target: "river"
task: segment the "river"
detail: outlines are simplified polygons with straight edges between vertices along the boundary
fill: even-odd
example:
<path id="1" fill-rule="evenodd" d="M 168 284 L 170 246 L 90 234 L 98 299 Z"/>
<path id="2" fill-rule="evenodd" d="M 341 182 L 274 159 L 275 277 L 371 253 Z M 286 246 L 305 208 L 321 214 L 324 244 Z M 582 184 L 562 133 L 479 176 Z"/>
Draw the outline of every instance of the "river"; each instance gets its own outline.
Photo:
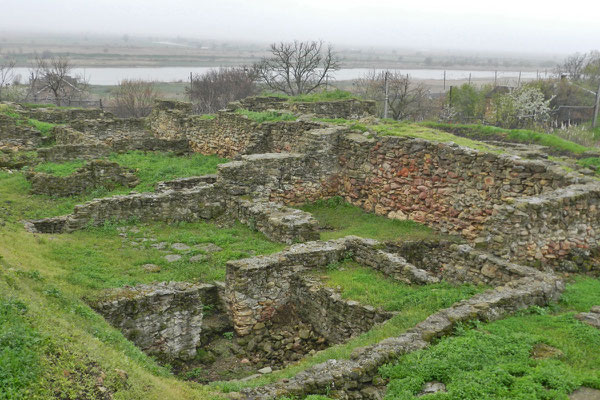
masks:
<path id="1" fill-rule="evenodd" d="M 123 79 L 138 79 L 163 82 L 188 81 L 190 73 L 202 73 L 216 67 L 144 67 L 116 68 L 109 67 L 105 68 L 74 68 L 70 75 L 75 76 L 85 76 L 92 85 L 115 85 Z M 457 80 L 468 79 L 470 74 L 473 79 L 489 79 L 494 78 L 495 71 L 467 70 L 446 70 L 446 80 Z M 416 79 L 429 80 L 442 80 L 444 75 L 444 69 L 399 69 L 397 71 Z M 373 70 L 365 68 L 348 68 L 332 72 L 330 76 L 332 80 L 349 80 L 358 78 Z M 498 71 L 498 79 L 515 78 L 519 76 L 519 71 Z M 26 82 L 29 74 L 28 68 L 15 68 L 15 73 L 21 75 L 21 81 Z M 536 72 L 522 72 L 522 80 L 528 80 L 536 78 Z"/>

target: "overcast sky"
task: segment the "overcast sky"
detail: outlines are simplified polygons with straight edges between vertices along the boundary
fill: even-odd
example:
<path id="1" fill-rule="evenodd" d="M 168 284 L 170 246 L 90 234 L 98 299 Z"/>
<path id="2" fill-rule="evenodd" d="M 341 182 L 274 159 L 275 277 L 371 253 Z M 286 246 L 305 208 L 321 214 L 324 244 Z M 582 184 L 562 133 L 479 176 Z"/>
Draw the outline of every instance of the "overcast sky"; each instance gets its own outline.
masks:
<path id="1" fill-rule="evenodd" d="M 339 45 L 376 46 L 393 46 L 398 48 L 483 50 L 546 53 L 569 53 L 600 48 L 600 0 L 543 1 L 531 0 L 421 0 L 413 1 L 391 0 L 307 0 L 303 1 L 269 0 L 0 0 L 0 30 L 107 33 L 136 35 L 144 34 L 232 40 L 271 41 L 298 39 L 322 39 Z"/>

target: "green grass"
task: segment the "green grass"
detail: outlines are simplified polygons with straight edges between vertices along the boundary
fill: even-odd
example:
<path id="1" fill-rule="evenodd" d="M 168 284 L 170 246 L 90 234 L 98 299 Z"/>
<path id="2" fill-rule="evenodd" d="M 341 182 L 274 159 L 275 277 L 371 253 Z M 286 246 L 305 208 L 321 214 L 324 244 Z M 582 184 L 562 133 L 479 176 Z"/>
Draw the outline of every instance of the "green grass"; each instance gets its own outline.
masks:
<path id="1" fill-rule="evenodd" d="M 116 162 L 125 167 L 139 170 L 135 173 L 140 180 L 140 184 L 134 190 L 141 192 L 148 191 L 152 191 L 154 186 L 157 182 L 172 179 L 216 173 L 218 165 L 229 160 L 213 155 L 207 156 L 208 155 L 195 154 L 184 156 L 177 156 L 171 153 L 147 152 L 135 151 L 121 154 L 112 154 L 109 158 L 109 160 Z"/>
<path id="2" fill-rule="evenodd" d="M 595 149 L 586 147 L 559 137 L 555 135 L 522 129 L 505 129 L 492 126 L 479 125 L 453 124 L 428 122 L 424 122 L 419 125 L 472 138 L 478 140 L 503 140 L 522 143 L 543 145 L 560 152 L 578 154 Z"/>
<path id="3" fill-rule="evenodd" d="M 589 158 L 584 158 L 580 159 L 577 161 L 579 165 L 581 165 L 585 167 L 589 167 L 591 166 L 596 167 L 596 174 L 600 174 L 600 157 L 587 157 Z"/>
<path id="4" fill-rule="evenodd" d="M 433 347 L 401 357 L 396 363 L 381 368 L 382 375 L 391 380 L 388 386 L 388 397 L 395 399 L 416 399 L 424 383 L 433 380 L 445 382 L 449 392 L 428 396 L 427 399 L 567 399 L 567 394 L 581 386 L 600 389 L 600 331 L 574 319 L 574 311 L 588 311 L 590 307 L 600 303 L 600 280 L 591 278 L 579 278 L 569 285 L 558 305 L 547 308 L 536 307 L 500 321 L 467 327 L 462 326 L 457 329 L 454 336 L 443 339 Z M 531 354 L 537 344 L 545 344 L 560 351 L 546 358 L 533 359 Z"/>
<path id="5" fill-rule="evenodd" d="M 373 131 L 384 136 L 399 136 L 419 138 L 435 142 L 453 142 L 459 145 L 475 149 L 486 152 L 495 153 L 502 153 L 502 149 L 498 147 L 475 140 L 459 136 L 443 131 L 412 123 L 389 121 L 383 124 L 370 126 Z"/>
<path id="6" fill-rule="evenodd" d="M 250 119 L 256 122 L 261 123 L 265 122 L 286 121 L 294 121 L 298 118 L 296 116 L 290 113 L 273 111 L 267 111 L 259 112 L 251 111 L 243 109 L 237 109 L 236 113 L 247 116 Z"/>
<path id="7" fill-rule="evenodd" d="M 84 166 L 85 161 L 81 160 L 74 160 L 60 163 L 48 162 L 41 163 L 35 166 L 33 169 L 36 172 L 40 172 L 62 177 L 71 175 L 75 172 L 80 168 Z"/>
<path id="8" fill-rule="evenodd" d="M 338 89 L 326 91 L 327 90 L 317 91 L 312 93 L 293 96 L 288 95 L 279 93 L 264 93 L 263 96 L 275 97 L 284 98 L 291 102 L 322 102 L 343 100 L 352 99 L 357 99 L 357 97 L 350 92 Z"/>
<path id="9" fill-rule="evenodd" d="M 288 97 L 289 101 L 294 102 L 322 102 L 343 100 L 354 99 L 358 98 L 349 92 L 337 89 L 330 91 L 324 91 L 307 94 Z"/>
<path id="10" fill-rule="evenodd" d="M 319 274 L 329 288 L 341 288 L 342 298 L 357 301 L 363 304 L 381 308 L 387 311 L 401 311 L 413 307 L 417 307 L 429 310 L 436 310 L 447 307 L 459 299 L 470 297 L 484 289 L 484 287 L 475 287 L 471 285 L 458 286 L 445 283 L 430 284 L 425 286 L 404 284 L 385 277 L 384 275 L 370 268 L 364 267 L 353 261 L 346 261 L 328 269 L 325 275 Z"/>
<path id="11" fill-rule="evenodd" d="M 28 125 L 33 127 L 37 129 L 41 132 L 43 136 L 48 137 L 51 135 L 51 131 L 54 126 L 56 126 L 56 124 L 45 122 L 40 121 L 33 119 L 28 119 L 27 122 Z"/>
<path id="12" fill-rule="evenodd" d="M 31 393 L 29 389 L 39 378 L 41 372 L 39 367 L 40 355 L 39 351 L 41 338 L 38 332 L 34 329 L 26 318 L 27 306 L 20 300 L 8 299 L 0 294 L 0 399 L 18 399 L 27 398 Z"/>
<path id="13" fill-rule="evenodd" d="M 130 152 L 110 155 L 107 159 L 119 163 L 121 166 L 137 170 L 136 174 L 140 180 L 140 184 L 133 189 L 140 192 L 152 191 L 156 182 L 180 178 L 215 173 L 219 164 L 228 161 L 217 156 L 208 156 L 197 154 L 186 156 L 178 156 L 172 153 L 152 152 L 132 151 Z M 48 162 L 37 165 L 34 170 L 38 172 L 43 172 L 59 176 L 68 176 L 84 165 L 84 161 L 78 160 L 61 163 L 54 163 Z"/>
<path id="14" fill-rule="evenodd" d="M 304 205 L 299 208 L 312 214 L 319 222 L 320 226 L 325 229 L 321 232 L 321 240 L 330 240 L 352 235 L 380 240 L 417 240 L 435 237 L 436 235 L 429 227 L 410 220 L 395 220 L 373 214 L 367 213 L 358 207 L 348 204 L 340 196 L 327 200 L 320 200 L 314 203 Z"/>
<path id="15" fill-rule="evenodd" d="M 97 290 L 158 281 L 174 281 L 211 282 L 215 280 L 225 280 L 225 263 L 229 260 L 244 258 L 254 255 L 269 254 L 283 249 L 284 245 L 267 240 L 262 233 L 253 231 L 240 223 L 228 228 L 219 228 L 214 223 L 201 222 L 173 224 L 155 223 L 136 225 L 141 232 L 127 232 L 127 238 L 120 237 L 118 227 L 127 228 L 132 224 L 107 224 L 103 227 L 89 229 L 58 237 L 54 240 L 44 243 L 42 256 L 46 259 L 63 264 L 65 281 L 78 287 L 87 297 Z M 189 262 L 190 257 L 204 252 L 193 248 L 195 244 L 212 243 L 222 248 L 222 251 L 207 255 L 206 259 L 200 262 Z M 171 249 L 172 243 L 183 243 L 190 246 L 191 250 L 179 251 Z M 150 273 L 143 269 L 144 264 L 154 264 L 160 266 L 160 272 Z M 178 254 L 182 256 L 181 260 L 170 263 L 163 258 L 167 254 Z M 162 242 L 166 243 L 163 250 L 154 249 L 151 245 Z"/>
<path id="16" fill-rule="evenodd" d="M 399 313 L 382 325 L 377 326 L 365 333 L 343 344 L 333 346 L 314 355 L 306 357 L 298 363 L 289 366 L 272 374 L 266 375 L 244 383 L 228 382 L 219 382 L 212 385 L 226 392 L 246 387 L 260 386 L 284 378 L 288 378 L 313 365 L 324 362 L 329 359 L 348 359 L 355 348 L 374 344 L 388 337 L 398 336 L 418 323 L 439 310 L 450 306 L 457 301 L 471 297 L 475 294 L 485 290 L 484 286 L 479 287 L 468 285 L 455 286 L 445 283 L 423 286 L 411 286 L 394 281 L 371 269 L 358 266 L 353 262 L 345 262 L 325 271 L 315 271 L 314 273 L 323 277 L 327 285 L 342 288 L 342 298 L 356 300 L 362 303 L 398 312 Z"/>

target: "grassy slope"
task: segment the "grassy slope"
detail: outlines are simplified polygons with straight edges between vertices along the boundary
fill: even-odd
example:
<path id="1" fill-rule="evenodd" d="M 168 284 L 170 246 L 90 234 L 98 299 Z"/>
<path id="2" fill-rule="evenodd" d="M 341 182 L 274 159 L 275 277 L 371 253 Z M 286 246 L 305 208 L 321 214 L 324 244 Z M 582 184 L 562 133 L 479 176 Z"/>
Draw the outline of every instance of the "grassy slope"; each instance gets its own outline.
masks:
<path id="1" fill-rule="evenodd" d="M 548 308 L 536 307 L 500 321 L 461 328 L 456 331 L 456 336 L 444 339 L 433 347 L 401 357 L 397 363 L 382 368 L 383 375 L 391 379 L 388 392 L 389 399 L 416 399 L 423 383 L 433 380 L 445 382 L 449 393 L 427 397 L 435 400 L 458 399 L 567 399 L 566 395 L 582 385 L 600 389 L 600 331 L 574 319 L 574 312 L 587 311 L 594 305 L 600 304 L 600 280 L 591 278 L 579 278 L 569 285 L 559 304 Z M 544 344 L 559 350 L 556 354 L 536 359 L 532 357 L 538 344 Z"/>
<path id="2" fill-rule="evenodd" d="M 160 280 L 202 280 L 223 279 L 224 265 L 227 260 L 278 251 L 284 246 L 268 241 L 260 234 L 240 225 L 222 229 L 207 223 L 192 223 L 169 226 L 157 223 L 139 226 L 139 231 L 127 232 L 127 238 L 121 238 L 119 226 L 109 224 L 100 228 L 81 231 L 66 235 L 34 235 L 24 232 L 21 219 L 62 213 L 83 199 L 74 198 L 62 199 L 28 195 L 29 185 L 21 173 L 4 173 L 0 174 L 1 221 L 0 234 L 0 322 L 0 399 L 49 398 L 60 394 L 64 399 L 99 398 L 98 377 L 104 375 L 104 386 L 110 391 L 118 391 L 115 398 L 128 399 L 196 399 L 213 398 L 207 388 L 194 384 L 181 382 L 170 376 L 168 369 L 160 366 L 125 339 L 82 301 L 82 297 L 93 297 L 100 289 Z M 195 244 L 209 242 L 224 248 L 202 262 L 191 263 L 186 258 L 171 264 L 164 262 L 164 254 L 140 239 L 153 237 L 158 242 Z M 161 267 L 160 273 L 147 273 L 140 265 L 153 262 Z M 129 376 L 125 385 L 114 368 L 126 371 Z M 202 252 L 192 250 L 187 256 Z M 158 175 L 147 174 L 150 180 Z M 177 170 L 168 173 L 179 174 Z"/>
<path id="3" fill-rule="evenodd" d="M 437 123 L 431 122 L 425 122 L 420 124 L 423 126 L 479 140 L 487 139 L 498 140 L 503 140 L 522 143 L 543 145 L 560 152 L 572 153 L 577 154 L 595 149 L 586 147 L 559 137 L 555 135 L 522 129 L 505 129 L 492 126 L 477 125 Z"/>
<path id="4" fill-rule="evenodd" d="M 437 236 L 429 227 L 413 221 L 394 220 L 373 214 L 366 213 L 358 207 L 345 203 L 342 198 L 337 197 L 327 200 L 323 200 L 301 206 L 301 209 L 310 213 L 318 220 L 321 227 L 326 228 L 321 233 L 321 240 L 329 240 L 353 235 L 380 240 L 417 240 L 431 238 Z"/>

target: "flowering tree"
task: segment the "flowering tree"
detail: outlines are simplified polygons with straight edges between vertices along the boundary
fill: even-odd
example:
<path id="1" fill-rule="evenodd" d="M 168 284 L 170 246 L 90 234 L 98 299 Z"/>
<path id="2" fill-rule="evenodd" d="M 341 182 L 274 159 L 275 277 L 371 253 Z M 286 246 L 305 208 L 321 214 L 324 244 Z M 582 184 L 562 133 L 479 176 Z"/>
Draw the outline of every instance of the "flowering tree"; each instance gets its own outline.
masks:
<path id="1" fill-rule="evenodd" d="M 551 99 L 546 100 L 542 91 L 535 87 L 527 86 L 523 86 L 506 94 L 500 95 L 493 99 L 492 106 L 492 118 L 495 125 L 507 128 L 520 128 L 531 127 L 546 122 L 550 116 L 550 103 Z"/>

